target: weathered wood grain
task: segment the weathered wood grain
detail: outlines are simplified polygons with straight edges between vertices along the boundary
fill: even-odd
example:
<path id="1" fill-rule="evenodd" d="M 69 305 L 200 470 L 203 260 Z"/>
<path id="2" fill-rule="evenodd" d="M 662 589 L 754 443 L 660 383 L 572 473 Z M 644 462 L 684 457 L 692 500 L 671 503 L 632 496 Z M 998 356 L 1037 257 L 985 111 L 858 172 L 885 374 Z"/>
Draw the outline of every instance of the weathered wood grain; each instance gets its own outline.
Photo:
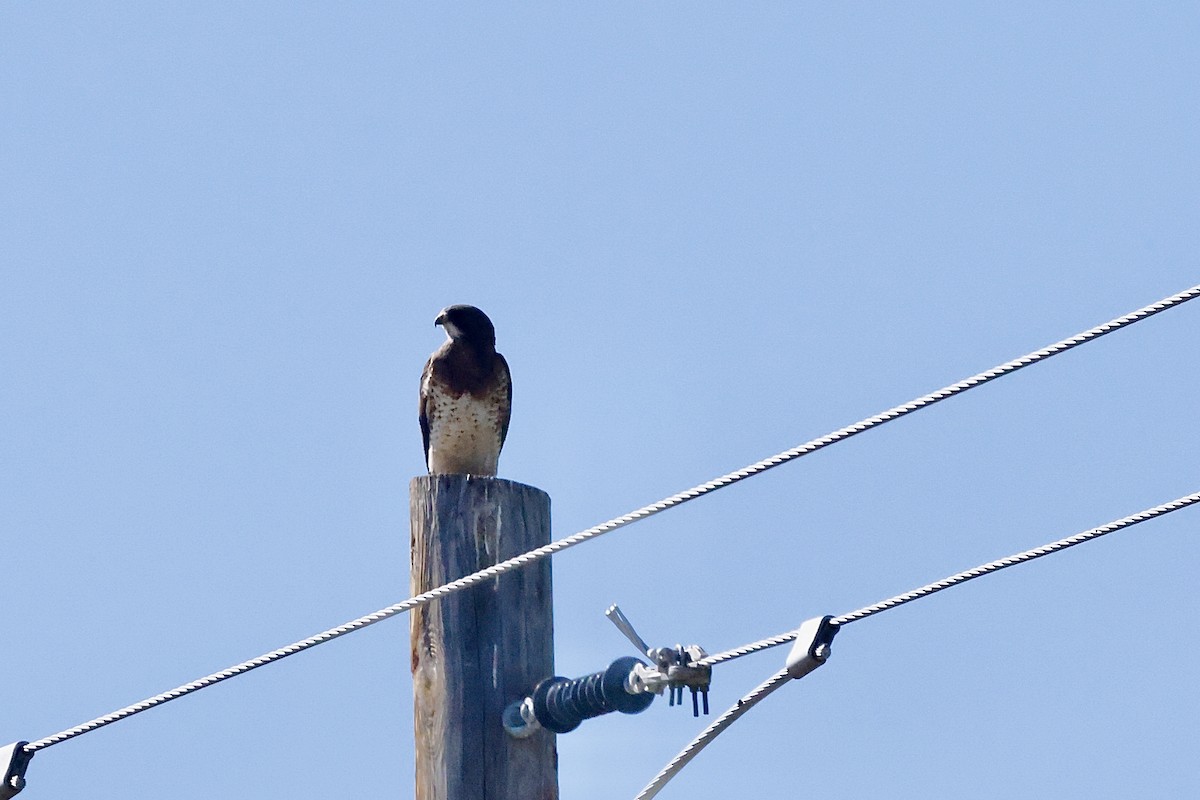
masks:
<path id="1" fill-rule="evenodd" d="M 411 633 L 416 749 L 416 800 L 557 800 L 557 759 L 554 736 L 543 730 L 526 739 L 512 739 L 501 726 L 504 706 L 527 695 L 538 681 L 553 674 L 551 563 L 545 559 L 413 611 Z M 410 485 L 412 593 L 417 594 L 550 541 L 550 504 L 548 495 L 535 488 L 503 479 L 448 474 L 416 477 Z"/>

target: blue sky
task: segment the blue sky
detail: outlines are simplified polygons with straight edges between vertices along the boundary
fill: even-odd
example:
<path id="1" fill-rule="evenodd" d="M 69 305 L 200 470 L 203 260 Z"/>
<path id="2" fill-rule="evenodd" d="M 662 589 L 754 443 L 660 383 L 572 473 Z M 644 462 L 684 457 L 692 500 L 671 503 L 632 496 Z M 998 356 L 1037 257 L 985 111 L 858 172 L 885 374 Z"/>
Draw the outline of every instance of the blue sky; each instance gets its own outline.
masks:
<path id="1" fill-rule="evenodd" d="M 490 313 L 515 377 L 515 413 L 500 472 L 552 495 L 555 536 L 568 535 L 1199 283 L 1200 10 L 1193 3 L 603 4 L 96 4 L 43 2 L 0 8 L 0 522 L 5 552 L 0 742 L 38 738 L 408 597 L 408 480 L 423 471 L 415 398 L 421 365 L 442 337 L 431 321 L 443 305 L 470 301 Z M 856 608 L 973 565 L 1095 526 L 1197 490 L 1194 356 L 1200 305 L 1192 304 L 567 553 L 554 560 L 557 671 L 579 676 L 630 652 L 602 610 L 617 601 L 651 643 L 697 642 L 713 652 Z M 702 754 L 661 796 L 807 793 L 828 797 L 1159 797 L 1196 795 L 1198 511 L 1191 509 L 847 627 L 825 669 L 774 694 Z M 394 620 L 37 754 L 24 797 L 409 797 L 413 779 L 407 620 Z M 579 800 L 631 797 L 706 723 L 658 701 L 644 715 L 598 719 L 559 739 L 561 796 Z M 711 701 L 718 713 L 783 663 L 782 649 L 717 667 Z"/>

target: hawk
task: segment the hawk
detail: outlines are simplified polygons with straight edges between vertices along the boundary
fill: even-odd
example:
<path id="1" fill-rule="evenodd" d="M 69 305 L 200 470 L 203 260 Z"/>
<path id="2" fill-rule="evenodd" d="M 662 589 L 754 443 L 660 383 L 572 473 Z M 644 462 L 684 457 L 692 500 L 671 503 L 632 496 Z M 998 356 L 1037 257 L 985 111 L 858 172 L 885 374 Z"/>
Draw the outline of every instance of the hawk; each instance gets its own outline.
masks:
<path id="1" fill-rule="evenodd" d="M 494 326 L 484 311 L 469 305 L 450 305 L 438 314 L 434 323 L 445 328 L 448 338 L 430 357 L 424 368 L 420 387 L 419 416 L 427 467 L 430 474 L 452 473 L 495 476 L 500 452 L 509 426 L 512 390 L 509 369 L 504 357 L 496 351 Z"/>

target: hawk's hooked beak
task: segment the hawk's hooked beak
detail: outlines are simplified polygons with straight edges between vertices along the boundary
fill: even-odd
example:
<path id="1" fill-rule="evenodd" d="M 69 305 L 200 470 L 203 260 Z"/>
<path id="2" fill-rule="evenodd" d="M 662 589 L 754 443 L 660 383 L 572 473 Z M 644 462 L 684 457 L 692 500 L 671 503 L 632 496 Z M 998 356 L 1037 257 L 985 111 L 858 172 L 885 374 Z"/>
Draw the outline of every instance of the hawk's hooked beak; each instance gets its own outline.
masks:
<path id="1" fill-rule="evenodd" d="M 440 325 L 444 325 L 447 320 L 446 314 L 442 311 L 435 319 L 435 327 Z"/>

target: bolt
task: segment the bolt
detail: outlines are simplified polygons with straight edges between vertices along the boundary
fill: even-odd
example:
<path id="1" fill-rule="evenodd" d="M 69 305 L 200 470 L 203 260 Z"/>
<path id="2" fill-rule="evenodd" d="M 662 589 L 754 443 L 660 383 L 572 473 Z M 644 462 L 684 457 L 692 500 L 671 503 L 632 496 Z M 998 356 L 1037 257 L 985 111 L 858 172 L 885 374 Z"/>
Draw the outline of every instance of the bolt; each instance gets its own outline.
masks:
<path id="1" fill-rule="evenodd" d="M 503 726 L 508 733 L 515 738 L 521 739 L 532 736 L 541 726 L 526 719 L 523 710 L 524 702 L 518 701 L 508 705 L 502 715 Z"/>

